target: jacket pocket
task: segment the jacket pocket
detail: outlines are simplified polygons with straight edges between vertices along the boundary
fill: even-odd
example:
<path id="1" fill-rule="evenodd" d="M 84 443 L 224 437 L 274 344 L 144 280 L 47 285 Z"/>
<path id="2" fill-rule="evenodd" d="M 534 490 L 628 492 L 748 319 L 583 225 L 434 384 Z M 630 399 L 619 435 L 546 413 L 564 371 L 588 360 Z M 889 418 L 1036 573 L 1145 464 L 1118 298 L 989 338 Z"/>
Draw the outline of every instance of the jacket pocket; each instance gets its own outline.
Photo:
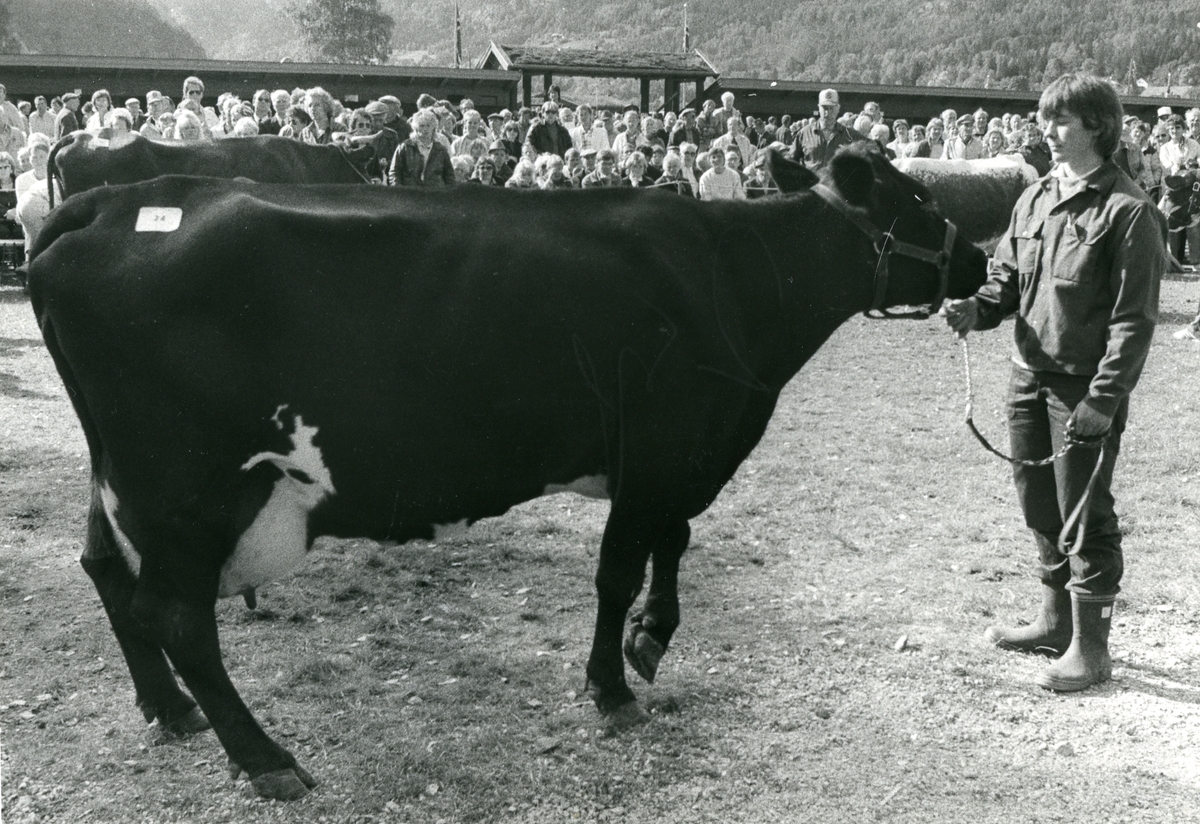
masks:
<path id="1" fill-rule="evenodd" d="M 1079 283 L 1089 280 L 1099 268 L 1103 254 L 1105 239 L 1111 227 L 1111 221 L 1104 219 L 1070 220 L 1064 224 L 1059 249 L 1055 259 L 1051 274 L 1056 280 Z"/>
<path id="2" fill-rule="evenodd" d="M 1043 224 L 1039 222 L 1017 227 L 1014 234 L 1018 271 L 1023 276 L 1030 276 L 1036 273 L 1041 255 Z"/>

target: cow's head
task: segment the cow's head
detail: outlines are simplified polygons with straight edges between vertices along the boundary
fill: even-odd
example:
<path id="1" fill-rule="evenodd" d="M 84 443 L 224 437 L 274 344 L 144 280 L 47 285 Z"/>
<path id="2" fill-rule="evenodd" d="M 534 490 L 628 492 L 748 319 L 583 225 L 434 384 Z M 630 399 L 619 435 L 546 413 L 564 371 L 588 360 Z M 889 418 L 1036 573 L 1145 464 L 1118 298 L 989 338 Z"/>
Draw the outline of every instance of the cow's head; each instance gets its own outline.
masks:
<path id="1" fill-rule="evenodd" d="M 875 249 L 869 264 L 875 269 L 871 308 L 878 309 L 899 305 L 939 304 L 943 297 L 961 298 L 973 294 L 986 278 L 986 254 L 959 236 L 952 224 L 939 215 L 929 192 L 922 183 L 896 170 L 882 155 L 861 143 L 840 149 L 817 181 L 813 173 L 773 152 L 768 159 L 774 179 L 784 192 L 808 188 L 820 196 L 871 241 Z"/>

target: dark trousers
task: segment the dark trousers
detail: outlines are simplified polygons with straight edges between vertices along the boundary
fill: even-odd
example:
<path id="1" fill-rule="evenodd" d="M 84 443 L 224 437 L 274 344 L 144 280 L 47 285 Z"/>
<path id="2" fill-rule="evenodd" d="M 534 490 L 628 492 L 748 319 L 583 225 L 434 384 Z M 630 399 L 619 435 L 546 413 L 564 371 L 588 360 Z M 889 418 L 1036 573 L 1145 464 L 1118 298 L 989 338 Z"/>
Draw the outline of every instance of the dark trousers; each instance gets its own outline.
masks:
<path id="1" fill-rule="evenodd" d="M 1057 540 L 1064 523 L 1084 493 L 1100 452 L 1098 447 L 1075 446 L 1050 466 L 1038 467 L 1014 466 L 1014 481 L 1027 526 L 1033 531 L 1039 554 L 1040 577 L 1047 585 L 1063 587 L 1085 599 L 1107 600 L 1118 593 L 1123 570 L 1121 537 L 1111 492 L 1112 475 L 1128 413 L 1128 397 L 1119 403 L 1106 443 L 1103 466 L 1092 493 L 1083 547 L 1077 555 L 1065 556 L 1057 550 Z M 1059 451 L 1065 439 L 1065 426 L 1077 404 L 1087 396 L 1091 377 L 1032 371 L 1014 366 L 1010 380 L 1008 406 L 1010 441 L 1014 458 L 1041 459 Z"/>

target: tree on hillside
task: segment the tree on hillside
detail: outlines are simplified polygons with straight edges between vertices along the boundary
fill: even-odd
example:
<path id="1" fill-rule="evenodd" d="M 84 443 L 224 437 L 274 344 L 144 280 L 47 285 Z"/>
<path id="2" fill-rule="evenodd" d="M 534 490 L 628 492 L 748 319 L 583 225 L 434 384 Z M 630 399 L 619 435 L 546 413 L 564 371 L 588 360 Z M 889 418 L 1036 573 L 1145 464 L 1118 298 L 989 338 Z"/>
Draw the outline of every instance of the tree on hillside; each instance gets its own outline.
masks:
<path id="1" fill-rule="evenodd" d="M 301 26 L 309 43 L 321 57 L 336 63 L 384 63 L 390 55 L 394 20 L 390 15 L 382 11 L 379 0 L 306 0 L 289 6 L 289 14 Z"/>

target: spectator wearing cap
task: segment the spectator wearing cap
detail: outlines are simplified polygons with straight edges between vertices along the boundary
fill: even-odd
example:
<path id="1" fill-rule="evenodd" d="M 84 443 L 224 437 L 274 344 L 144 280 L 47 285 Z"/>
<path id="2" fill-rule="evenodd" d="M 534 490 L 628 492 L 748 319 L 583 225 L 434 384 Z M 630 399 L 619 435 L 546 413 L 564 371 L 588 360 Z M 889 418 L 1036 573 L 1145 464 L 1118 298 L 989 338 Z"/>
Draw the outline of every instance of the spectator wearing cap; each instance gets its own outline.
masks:
<path id="1" fill-rule="evenodd" d="M 1161 124 L 1165 124 L 1166 120 L 1174 114 L 1170 106 L 1162 106 L 1157 109 L 1157 121 Z"/>
<path id="2" fill-rule="evenodd" d="M 678 145 L 682 163 L 682 173 L 689 183 L 695 197 L 699 197 L 699 178 L 702 173 L 698 165 L 698 159 L 699 149 L 698 144 L 687 142 Z"/>
<path id="3" fill-rule="evenodd" d="M 508 154 L 507 148 L 503 140 L 494 140 L 489 147 L 488 155 L 493 161 L 495 172 L 495 176 L 499 185 L 504 185 L 512 175 L 516 166 L 516 159 Z"/>
<path id="4" fill-rule="evenodd" d="M 688 107 L 682 111 L 669 137 L 668 144 L 677 147 L 685 143 L 699 144 L 702 139 L 701 131 L 696 121 L 696 112 L 694 108 Z"/>
<path id="5" fill-rule="evenodd" d="M 1116 150 L 1111 158 L 1124 173 L 1136 182 L 1140 178 L 1143 170 L 1143 164 L 1141 148 L 1136 139 L 1132 134 L 1132 127 L 1140 122 L 1136 116 L 1128 115 L 1123 118 L 1122 125 L 1121 137 Z"/>
<path id="6" fill-rule="evenodd" d="M 595 117 L 594 111 L 590 105 L 585 103 L 580 105 L 577 110 L 578 122 L 576 126 L 569 130 L 574 147 L 581 152 L 590 149 L 596 152 L 611 146 L 608 134 L 602 122 Z"/>
<path id="7" fill-rule="evenodd" d="M 553 101 L 546 101 L 541 108 L 541 122 L 530 128 L 527 137 L 527 141 L 536 151 L 539 157 L 543 154 L 553 154 L 562 159 L 567 149 L 573 146 L 572 137 L 565 127 L 558 120 L 559 105 Z"/>
<path id="8" fill-rule="evenodd" d="M 597 162 L 596 170 L 585 176 L 580 183 L 582 188 L 593 188 L 616 187 L 621 185 L 621 177 L 616 172 L 616 152 L 608 148 L 597 152 L 596 158 Z"/>
<path id="9" fill-rule="evenodd" d="M 1200 143 L 1186 135 L 1184 117 L 1172 113 L 1165 122 L 1171 139 L 1159 149 L 1159 154 L 1165 174 L 1170 175 L 1178 174 L 1187 168 L 1196 166 L 1200 160 Z"/>
<path id="10" fill-rule="evenodd" d="M 384 119 L 382 125 L 394 131 L 400 141 L 406 140 L 412 134 L 412 127 L 408 120 L 403 117 L 403 107 L 401 102 L 397 97 L 390 95 L 384 95 L 379 98 L 378 102 L 384 104 L 388 110 L 388 114 Z"/>
<path id="11" fill-rule="evenodd" d="M 971 160 L 984 158 L 984 148 L 981 140 L 974 138 L 975 119 L 970 115 L 963 115 L 954 122 L 958 133 L 953 138 L 946 141 L 942 159 L 949 160 Z"/>
<path id="12" fill-rule="evenodd" d="M 132 119 L 133 127 L 133 132 L 139 132 L 141 128 L 145 123 L 147 118 L 141 107 L 141 102 L 137 97 L 132 97 L 125 100 L 124 108 L 129 112 Z"/>
<path id="13" fill-rule="evenodd" d="M 801 130 L 793 146 L 792 152 L 794 160 L 805 163 L 810 169 L 818 169 L 824 167 L 832 158 L 835 152 L 843 146 L 867 139 L 864 135 L 838 122 L 837 118 L 840 111 L 840 102 L 838 92 L 831 88 L 820 91 L 818 98 L 818 115 L 816 120 Z"/>
<path id="14" fill-rule="evenodd" d="M 376 135 L 376 153 L 379 160 L 381 175 L 386 180 L 387 165 L 401 141 L 400 136 L 386 124 L 390 111 L 388 106 L 381 101 L 372 101 L 365 106 L 364 110 L 371 120 L 371 129 Z"/>
<path id="15" fill-rule="evenodd" d="M 54 134 L 56 116 L 51 111 L 44 95 L 38 95 L 34 101 L 35 107 L 29 117 L 29 126 L 30 134 L 40 133 L 52 138 Z"/>
<path id="16" fill-rule="evenodd" d="M 160 140 L 164 138 L 163 132 L 157 123 L 164 113 L 170 111 L 170 100 L 156 90 L 147 91 L 146 97 L 147 115 L 144 124 L 137 130 L 141 135 L 150 139 Z"/>
<path id="17" fill-rule="evenodd" d="M 438 116 L 430 109 L 421 109 L 412 117 L 413 135 L 399 145 L 393 157 L 388 176 L 389 185 L 429 187 L 454 186 L 456 179 L 450 154 L 435 137 L 438 126 Z"/>

